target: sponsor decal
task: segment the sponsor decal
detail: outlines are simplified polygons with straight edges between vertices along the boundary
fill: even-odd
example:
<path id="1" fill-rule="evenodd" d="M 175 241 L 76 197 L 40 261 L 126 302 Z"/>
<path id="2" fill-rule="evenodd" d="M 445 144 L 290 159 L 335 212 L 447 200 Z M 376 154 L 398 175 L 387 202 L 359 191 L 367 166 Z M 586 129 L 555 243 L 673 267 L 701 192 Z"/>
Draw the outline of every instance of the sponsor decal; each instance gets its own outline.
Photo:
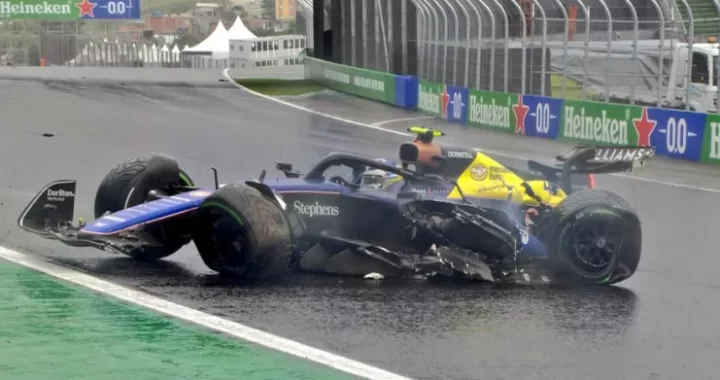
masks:
<path id="1" fill-rule="evenodd" d="M 48 189 L 46 195 L 47 200 L 50 201 L 65 201 L 65 198 L 73 198 L 76 196 L 75 195 L 72 191 L 68 191 L 63 189 L 56 190 L 50 189 Z"/>
<path id="2" fill-rule="evenodd" d="M 466 123 L 467 109 L 466 104 L 468 96 L 468 89 L 466 88 L 455 86 L 444 86 L 441 95 L 442 111 L 441 118 L 451 121 L 462 123 Z"/>
<path id="3" fill-rule="evenodd" d="M 440 95 L 441 103 L 441 116 L 442 118 L 447 120 L 448 116 L 448 108 L 450 96 L 449 97 L 447 85 L 443 85 L 442 91 Z"/>
<path id="4" fill-rule="evenodd" d="M 407 191 L 411 193 L 421 194 L 436 195 L 441 195 L 446 196 L 450 193 L 449 192 L 448 190 L 443 188 L 423 187 L 418 187 L 410 186 Z"/>
<path id="5" fill-rule="evenodd" d="M 522 105 L 528 107 L 528 111 L 524 117 L 524 121 L 522 121 L 522 128 L 516 128 L 516 132 L 524 135 L 556 139 L 560 128 L 560 121 L 563 108 L 563 103 L 562 99 L 556 99 L 547 97 L 531 95 L 522 95 Z M 520 108 L 516 112 L 516 127 L 520 125 L 521 121 Z"/>
<path id="6" fill-rule="evenodd" d="M 212 194 L 212 192 L 207 190 L 196 190 L 191 192 L 188 194 L 192 197 L 196 197 L 199 198 L 206 197 Z"/>
<path id="7" fill-rule="evenodd" d="M 657 124 L 653 131 L 648 137 L 649 145 L 656 148 L 658 154 L 694 161 L 700 159 L 702 150 L 704 129 L 710 116 L 701 113 L 662 109 L 650 108 L 648 111 L 648 122 L 656 122 Z M 640 133 L 638 130 L 638 139 L 640 139 Z"/>
<path id="8" fill-rule="evenodd" d="M 708 124 L 708 136 L 706 139 L 708 147 L 706 148 L 707 154 L 708 159 L 713 160 L 720 160 L 720 122 L 711 120 Z"/>
<path id="9" fill-rule="evenodd" d="M 436 115 L 441 115 L 442 110 L 439 85 L 434 83 L 421 81 L 419 85 L 419 99 L 418 108 L 422 111 Z"/>
<path id="10" fill-rule="evenodd" d="M 489 176 L 491 180 L 500 180 L 504 174 L 511 173 L 510 170 L 500 166 L 493 166 L 489 168 Z"/>
<path id="11" fill-rule="evenodd" d="M 447 156 L 450 158 L 459 158 L 472 159 L 476 156 L 473 153 L 465 151 L 448 151 Z"/>
<path id="12" fill-rule="evenodd" d="M 298 214 L 310 217 L 321 216 L 339 216 L 339 208 L 336 206 L 332 206 L 322 205 L 317 201 L 313 204 L 306 204 L 298 200 L 296 200 L 293 204 L 294 211 Z"/>
<path id="13" fill-rule="evenodd" d="M 471 91 L 469 97 L 469 112 L 467 117 L 469 123 L 477 126 L 495 128 L 512 131 L 513 123 L 512 117 L 514 116 L 513 107 L 513 102 L 511 95 L 476 91 Z"/>
<path id="14" fill-rule="evenodd" d="M 650 146 L 650 139 L 658 123 L 654 120 L 649 119 L 648 114 L 648 107 L 643 107 L 641 117 L 640 119 L 633 119 L 634 127 L 637 133 L 637 145 L 642 146 Z"/>
<path id="15" fill-rule="evenodd" d="M 565 126 L 564 133 L 564 137 L 569 138 L 587 141 L 609 144 L 625 145 L 629 144 L 628 137 L 629 122 L 631 122 L 631 117 L 629 108 L 622 106 L 623 110 L 619 111 L 614 108 L 612 110 L 604 109 L 587 109 L 583 106 L 575 106 L 571 103 L 565 105 L 564 112 L 564 120 Z M 646 126 L 639 119 L 641 129 Z"/>
<path id="16" fill-rule="evenodd" d="M 473 179 L 477 181 L 481 181 L 485 179 L 487 176 L 487 172 L 488 172 L 486 167 L 482 165 L 475 165 L 477 166 L 473 166 L 470 170 L 470 175 Z"/>
<path id="17" fill-rule="evenodd" d="M 524 135 L 526 134 L 525 127 L 525 118 L 529 111 L 529 106 L 523 104 L 523 96 L 518 96 L 518 103 L 512 106 L 515 117 L 515 133 Z"/>
<path id="18" fill-rule="evenodd" d="M 80 17 L 87 15 L 88 16 L 92 18 L 96 17 L 95 16 L 93 10 L 96 6 L 97 8 L 97 3 L 93 3 L 87 0 L 81 0 L 83 1 L 79 3 L 75 3 L 75 6 L 79 9 Z"/>
<path id="19" fill-rule="evenodd" d="M 654 149 L 646 147 L 639 148 L 633 147 L 621 148 L 605 147 L 596 148 L 595 155 L 595 160 L 600 161 L 607 162 L 630 161 L 642 160 L 642 159 L 650 157 L 654 155 Z"/>

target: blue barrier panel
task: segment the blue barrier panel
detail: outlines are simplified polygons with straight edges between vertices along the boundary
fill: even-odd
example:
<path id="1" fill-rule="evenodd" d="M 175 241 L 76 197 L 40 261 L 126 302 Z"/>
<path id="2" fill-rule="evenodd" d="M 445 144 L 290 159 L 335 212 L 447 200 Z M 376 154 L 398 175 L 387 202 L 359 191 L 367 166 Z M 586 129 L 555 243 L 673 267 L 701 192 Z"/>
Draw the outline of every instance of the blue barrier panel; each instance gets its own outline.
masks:
<path id="1" fill-rule="evenodd" d="M 523 126 L 522 130 L 516 131 L 517 134 L 524 134 L 528 136 L 541 137 L 552 139 L 557 139 L 560 131 L 560 123 L 563 107 L 563 103 L 562 99 L 553 98 L 533 95 L 524 95 L 520 97 L 522 107 L 526 110 L 524 119 L 521 125 Z"/>
<path id="2" fill-rule="evenodd" d="M 649 133 L 650 145 L 655 146 L 657 154 L 693 161 L 698 161 L 700 158 L 707 115 L 702 113 L 674 110 L 653 108 L 647 107 L 647 118 L 649 122 L 654 123 Z"/>
<path id="3" fill-rule="evenodd" d="M 418 93 L 417 89 L 418 85 L 418 81 L 417 77 L 411 76 L 395 76 L 395 105 L 402 108 L 412 109 L 416 109 L 418 105 Z"/>

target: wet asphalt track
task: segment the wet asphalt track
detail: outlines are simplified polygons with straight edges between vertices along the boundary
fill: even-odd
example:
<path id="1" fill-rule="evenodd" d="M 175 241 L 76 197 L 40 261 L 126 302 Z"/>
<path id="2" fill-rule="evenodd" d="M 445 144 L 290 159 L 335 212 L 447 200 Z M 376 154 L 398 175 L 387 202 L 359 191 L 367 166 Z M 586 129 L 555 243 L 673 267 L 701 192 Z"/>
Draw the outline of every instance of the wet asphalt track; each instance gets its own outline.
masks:
<path id="1" fill-rule="evenodd" d="M 590 290 L 564 290 L 522 287 L 499 289 L 488 286 L 461 286 L 402 281 L 375 283 L 327 277 L 292 276 L 276 283 L 249 286 L 224 282 L 208 271 L 190 246 L 169 259 L 155 264 L 143 264 L 89 249 L 75 250 L 22 233 L 14 224 L 22 208 L 41 187 L 52 179 L 71 178 L 79 179 L 77 216 L 91 217 L 94 192 L 103 175 L 113 165 L 131 156 L 160 151 L 174 155 L 197 182 L 211 184 L 211 174 L 203 168 L 214 164 L 221 172 L 221 182 L 257 176 L 262 168 L 273 169 L 275 160 L 293 160 L 301 171 L 332 150 L 394 158 L 401 136 L 346 125 L 253 97 L 219 82 L 220 72 L 203 72 L 175 87 L 142 70 L 141 78 L 132 85 L 116 72 L 104 82 L 60 73 L 70 81 L 54 81 L 51 74 L 40 80 L 0 80 L 0 244 L 36 255 L 215 314 L 418 379 L 491 379 L 564 380 L 597 379 L 707 380 L 720 377 L 720 292 L 718 236 L 713 224 L 720 211 L 720 194 L 613 177 L 598 178 L 598 186 L 615 191 L 634 202 L 645 224 L 644 254 L 638 274 L 618 287 Z M 557 153 L 562 146 L 557 143 L 454 128 L 449 131 L 453 140 L 500 149 L 511 138 L 514 152 Z M 719 170 L 659 160 L 648 169 L 646 177 L 720 188 Z"/>

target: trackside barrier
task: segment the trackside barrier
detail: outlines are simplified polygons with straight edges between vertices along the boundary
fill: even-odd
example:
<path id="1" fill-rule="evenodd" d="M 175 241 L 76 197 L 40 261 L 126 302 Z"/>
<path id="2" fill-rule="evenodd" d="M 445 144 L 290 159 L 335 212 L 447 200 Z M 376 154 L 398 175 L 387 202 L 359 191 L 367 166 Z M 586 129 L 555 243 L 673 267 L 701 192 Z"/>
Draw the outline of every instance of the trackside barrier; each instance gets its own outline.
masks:
<path id="1" fill-rule="evenodd" d="M 448 121 L 485 129 L 490 129 L 509 133 L 577 143 L 611 146 L 629 145 L 656 146 L 656 154 L 690 161 L 720 164 L 720 115 L 660 108 L 589 101 L 570 100 L 534 95 L 523 95 L 476 90 L 408 77 L 359 69 L 312 59 L 306 59 L 306 78 L 317 80 L 331 88 L 348 93 L 419 111 Z M 365 79 L 358 78 L 366 78 L 384 82 L 384 92 L 368 89 L 355 83 L 364 83 Z"/>
<path id="2" fill-rule="evenodd" d="M 305 78 L 319 82 L 327 87 L 338 91 L 404 108 L 415 109 L 417 105 L 417 78 L 413 76 L 399 76 L 388 73 L 356 68 L 324 61 L 309 57 L 305 57 Z"/>

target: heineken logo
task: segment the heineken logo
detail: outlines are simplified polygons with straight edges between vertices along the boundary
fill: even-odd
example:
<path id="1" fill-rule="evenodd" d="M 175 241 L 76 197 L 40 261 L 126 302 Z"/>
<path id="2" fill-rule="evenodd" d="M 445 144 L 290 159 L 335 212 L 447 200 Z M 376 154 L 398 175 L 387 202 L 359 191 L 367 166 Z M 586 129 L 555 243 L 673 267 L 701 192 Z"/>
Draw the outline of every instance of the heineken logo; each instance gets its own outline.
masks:
<path id="1" fill-rule="evenodd" d="M 80 17 L 87 16 L 94 17 L 93 10 L 98 4 L 87 0 L 77 3 L 70 0 L 65 1 L 61 0 L 50 1 L 0 1 L 0 18 L 33 18 L 33 16 L 41 16 L 51 18 L 55 18 L 59 17 L 64 18 L 72 17 L 76 15 Z"/>
<path id="2" fill-rule="evenodd" d="M 472 94 L 470 96 L 470 105 L 469 109 L 468 122 L 472 123 L 485 125 L 498 128 L 507 129 L 512 128 L 510 123 L 511 117 L 510 110 L 512 106 L 509 95 L 507 98 L 507 104 L 498 104 L 495 97 L 491 97 L 487 102 L 483 95 L 482 97 Z"/>
<path id="3" fill-rule="evenodd" d="M 606 109 L 602 109 L 599 114 L 595 112 L 590 112 L 582 106 L 578 107 L 568 105 L 564 106 L 564 137 L 602 143 L 621 145 L 629 145 L 633 143 L 639 146 L 650 146 L 653 133 L 657 125 L 657 121 L 650 119 L 647 107 L 642 107 L 640 118 L 634 118 L 630 115 L 631 109 L 627 108 L 622 112 Z M 637 135 L 637 141 L 630 142 L 628 137 L 631 124 Z"/>
<path id="4" fill-rule="evenodd" d="M 602 110 L 599 116 L 587 115 L 585 107 L 576 107 L 565 105 L 565 127 L 564 133 L 565 137 L 603 143 L 622 144 L 629 144 L 627 139 L 628 131 L 628 121 L 630 118 L 630 110 L 626 109 L 623 120 L 608 114 L 607 110 Z"/>
<path id="5" fill-rule="evenodd" d="M 70 1 L 61 5 L 61 3 L 44 1 L 42 2 L 32 2 L 0 1 L 0 17 L 7 18 L 11 18 L 22 15 L 71 15 L 73 12 Z"/>
<path id="6" fill-rule="evenodd" d="M 419 86 L 419 91 L 418 108 L 423 111 L 430 113 L 437 114 L 441 114 L 440 95 L 432 92 L 432 87 L 421 84 Z"/>

